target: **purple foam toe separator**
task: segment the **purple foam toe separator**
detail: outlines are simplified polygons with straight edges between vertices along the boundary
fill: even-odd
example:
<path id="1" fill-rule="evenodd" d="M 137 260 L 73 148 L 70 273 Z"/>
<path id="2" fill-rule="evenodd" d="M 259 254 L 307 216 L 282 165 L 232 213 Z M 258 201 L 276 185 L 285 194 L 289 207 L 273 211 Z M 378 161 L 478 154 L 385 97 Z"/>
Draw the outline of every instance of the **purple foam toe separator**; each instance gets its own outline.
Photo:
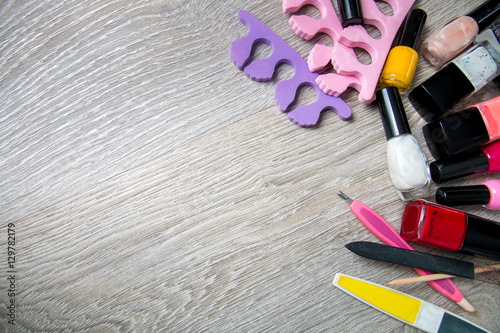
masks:
<path id="1" fill-rule="evenodd" d="M 319 75 L 309 70 L 307 62 L 289 45 L 268 27 L 247 11 L 239 10 L 239 16 L 240 22 L 247 26 L 249 31 L 248 35 L 232 42 L 231 57 L 235 65 L 254 81 L 270 81 L 277 66 L 283 63 L 290 64 L 296 73 L 291 79 L 279 82 L 276 87 L 275 99 L 281 111 L 285 113 L 295 99 L 299 88 L 306 85 L 315 89 L 318 98 L 314 103 L 300 106 L 288 113 L 288 118 L 297 125 L 304 127 L 314 126 L 318 123 L 321 112 L 327 109 L 332 109 L 343 121 L 351 117 L 351 108 L 340 98 L 325 94 L 315 82 Z M 272 54 L 267 58 L 249 62 L 253 46 L 259 43 L 265 43 L 271 46 Z"/>

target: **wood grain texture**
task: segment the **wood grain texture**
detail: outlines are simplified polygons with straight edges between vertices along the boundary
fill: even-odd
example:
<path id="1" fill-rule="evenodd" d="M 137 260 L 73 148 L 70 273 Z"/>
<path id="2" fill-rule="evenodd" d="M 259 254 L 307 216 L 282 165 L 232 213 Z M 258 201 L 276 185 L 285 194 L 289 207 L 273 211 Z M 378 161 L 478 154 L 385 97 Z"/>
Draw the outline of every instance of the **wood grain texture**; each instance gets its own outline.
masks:
<path id="1" fill-rule="evenodd" d="M 240 8 L 252 12 L 306 58 L 315 41 L 303 41 L 293 33 L 281 11 L 281 1 L 96 1 L 4 1 L 0 3 L 0 152 L 0 234 L 2 253 L 0 268 L 0 330 L 8 332 L 160 332 L 202 331 L 217 332 L 281 332 L 304 331 L 352 332 L 412 332 L 416 330 L 367 307 L 331 286 L 336 271 L 381 283 L 414 275 L 408 268 L 366 260 L 349 252 L 343 245 L 353 240 L 377 241 L 355 218 L 337 194 L 339 190 L 372 206 L 398 230 L 403 206 L 391 185 L 385 161 L 385 138 L 376 106 L 358 104 L 356 93 L 350 90 L 343 97 L 353 110 L 353 119 L 343 123 L 332 113 L 323 114 L 320 126 L 310 129 L 297 128 L 278 109 L 273 99 L 276 82 L 293 74 L 289 66 L 281 67 L 272 83 L 252 82 L 230 62 L 230 42 L 246 34 L 246 28 L 238 22 L 237 13 Z M 500 332 L 500 294 L 498 273 L 485 273 L 475 280 L 455 279 L 457 286 L 479 312 L 467 313 L 424 283 L 396 288 L 447 309 L 495 332 Z M 424 37 L 444 21 L 472 10 L 479 2 L 420 0 L 415 5 L 429 12 Z M 16 225 L 16 327 L 7 323 L 7 224 Z M 405 98 L 410 126 L 428 156 L 421 132 L 424 123 Z M 499 89 L 490 85 L 461 104 L 470 104 L 497 95 Z M 414 84 L 422 82 L 435 70 L 421 59 Z M 468 212 L 498 220 L 498 213 L 470 207 Z M 493 176 L 477 175 L 453 184 L 474 184 Z M 297 103 L 308 103 L 315 99 L 310 89 L 303 90 Z M 454 254 L 482 266 L 490 262 Z M 418 250 L 435 253 L 440 251 L 416 245 Z"/>

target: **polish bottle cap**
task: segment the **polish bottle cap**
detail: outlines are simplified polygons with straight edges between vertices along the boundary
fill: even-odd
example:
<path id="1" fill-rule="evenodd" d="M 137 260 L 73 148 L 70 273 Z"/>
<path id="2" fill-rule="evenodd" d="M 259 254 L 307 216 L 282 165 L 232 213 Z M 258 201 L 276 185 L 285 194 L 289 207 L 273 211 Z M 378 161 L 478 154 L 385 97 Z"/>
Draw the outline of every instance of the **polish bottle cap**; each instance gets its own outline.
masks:
<path id="1" fill-rule="evenodd" d="M 494 21 L 500 12 L 500 1 L 496 0 L 490 0 L 470 13 L 468 16 L 473 18 L 477 23 L 480 31 L 484 30 L 488 26 Z"/>
<path id="2" fill-rule="evenodd" d="M 398 89 L 395 87 L 386 87 L 376 91 L 376 98 L 378 107 L 384 128 L 387 140 L 391 139 L 393 137 L 405 134 L 411 134 L 411 129 L 409 125 L 404 107 Z"/>
<path id="3" fill-rule="evenodd" d="M 423 128 L 423 133 L 428 147 L 430 151 L 435 158 L 444 158 L 467 150 L 473 148 L 490 141 L 489 133 L 487 129 L 480 111 L 475 107 L 471 107 L 461 111 L 444 117 L 437 121 L 426 124 Z"/>
<path id="4" fill-rule="evenodd" d="M 426 121 L 430 121 L 441 116 L 463 98 L 475 91 L 475 87 L 463 72 L 453 63 L 449 64 L 429 78 L 420 85 L 413 89 L 409 95 L 409 100 L 418 112 Z"/>
<path id="5" fill-rule="evenodd" d="M 487 155 L 480 149 L 475 150 L 453 155 L 448 158 L 431 162 L 430 165 L 430 171 L 432 180 L 436 183 L 440 183 L 451 180 L 479 173 L 488 171 L 489 167 L 489 160 Z"/>
<path id="6" fill-rule="evenodd" d="M 477 255 L 499 260 L 500 260 L 500 223 L 486 219 L 481 217 L 468 214 L 468 225 L 466 234 L 461 252 L 473 255 Z"/>
<path id="7" fill-rule="evenodd" d="M 437 189 L 435 196 L 436 202 L 439 204 L 447 206 L 474 205 L 487 205 L 490 200 L 490 192 L 487 186 L 483 185 L 474 185 L 472 186 L 441 187 Z"/>
<path id="8" fill-rule="evenodd" d="M 338 0 L 337 2 L 343 29 L 351 25 L 358 25 L 363 24 L 364 19 L 363 18 L 362 9 L 360 0 Z"/>
<path id="9" fill-rule="evenodd" d="M 399 40 L 398 45 L 405 46 L 410 48 L 415 49 L 421 31 L 425 23 L 427 16 L 426 12 L 421 9 L 413 9 L 408 15 Z"/>

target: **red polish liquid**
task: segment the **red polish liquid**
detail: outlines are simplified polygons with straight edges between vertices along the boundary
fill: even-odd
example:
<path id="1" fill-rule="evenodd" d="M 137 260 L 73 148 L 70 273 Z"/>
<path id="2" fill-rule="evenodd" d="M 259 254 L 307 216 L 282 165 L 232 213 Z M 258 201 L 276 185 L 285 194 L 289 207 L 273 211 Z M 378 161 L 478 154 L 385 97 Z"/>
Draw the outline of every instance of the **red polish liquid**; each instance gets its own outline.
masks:
<path id="1" fill-rule="evenodd" d="M 467 214 L 461 211 L 451 208 L 435 204 L 431 204 L 423 200 L 416 200 L 407 205 L 404 213 L 401 228 L 401 235 L 404 239 L 421 243 L 451 251 L 458 251 L 462 249 L 467 230 L 468 218 Z"/>

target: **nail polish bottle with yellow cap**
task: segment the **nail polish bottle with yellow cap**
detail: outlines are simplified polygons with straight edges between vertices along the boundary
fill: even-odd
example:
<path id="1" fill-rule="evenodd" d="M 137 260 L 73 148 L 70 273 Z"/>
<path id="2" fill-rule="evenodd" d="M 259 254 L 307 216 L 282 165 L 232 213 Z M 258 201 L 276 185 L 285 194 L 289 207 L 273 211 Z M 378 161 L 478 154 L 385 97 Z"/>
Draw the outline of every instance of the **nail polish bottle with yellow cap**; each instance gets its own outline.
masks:
<path id="1" fill-rule="evenodd" d="M 408 15 L 398 45 L 392 48 L 388 56 L 380 77 L 379 84 L 379 88 L 388 87 L 396 87 L 401 92 L 407 90 L 411 84 L 419 58 L 415 48 L 423 26 L 426 20 L 427 16 L 426 12 L 421 9 L 413 9 Z"/>

